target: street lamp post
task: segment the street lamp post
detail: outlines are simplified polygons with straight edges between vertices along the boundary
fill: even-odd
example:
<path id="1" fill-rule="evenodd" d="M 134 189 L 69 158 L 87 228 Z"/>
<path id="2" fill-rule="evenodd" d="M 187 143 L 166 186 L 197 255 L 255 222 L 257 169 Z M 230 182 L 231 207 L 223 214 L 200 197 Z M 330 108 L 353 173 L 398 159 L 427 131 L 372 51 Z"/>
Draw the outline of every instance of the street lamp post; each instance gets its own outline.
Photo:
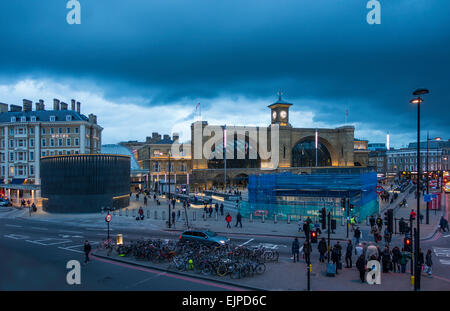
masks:
<path id="1" fill-rule="evenodd" d="M 168 154 L 168 164 L 169 166 L 168 171 L 169 169 L 168 176 L 168 180 L 169 184 L 168 195 L 169 202 L 168 211 L 169 215 L 168 223 L 168 227 L 171 228 L 171 192 L 170 188 L 171 184 L 171 174 L 170 176 L 171 168 L 171 152 L 169 149 Z"/>
<path id="2" fill-rule="evenodd" d="M 414 282 L 414 290 L 416 291 L 420 290 L 421 267 L 418 263 L 419 252 L 420 248 L 420 188 L 421 184 L 420 182 L 421 178 L 421 174 L 420 149 L 420 103 L 424 101 L 420 97 L 420 95 L 428 94 L 430 92 L 426 89 L 419 89 L 415 91 L 412 94 L 419 97 L 411 100 L 410 102 L 417 105 L 417 209 L 416 234 L 415 236 L 416 240 L 414 244 L 415 248 L 414 261 L 415 265 Z"/>
<path id="3" fill-rule="evenodd" d="M 427 131 L 427 144 L 426 163 L 426 172 L 427 195 L 429 195 L 429 165 L 428 161 L 429 151 L 429 134 Z M 428 226 L 429 222 L 429 202 L 426 202 L 426 223 Z"/>

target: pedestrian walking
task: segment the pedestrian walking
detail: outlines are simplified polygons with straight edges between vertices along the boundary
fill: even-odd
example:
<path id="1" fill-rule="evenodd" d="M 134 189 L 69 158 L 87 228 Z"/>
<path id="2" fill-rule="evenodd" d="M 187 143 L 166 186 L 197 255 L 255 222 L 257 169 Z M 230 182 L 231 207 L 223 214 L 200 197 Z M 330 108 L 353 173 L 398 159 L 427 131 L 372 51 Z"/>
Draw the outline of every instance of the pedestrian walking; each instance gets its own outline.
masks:
<path id="1" fill-rule="evenodd" d="M 220 205 L 220 211 L 222 217 L 224 214 L 224 206 L 222 202 Z"/>
<path id="2" fill-rule="evenodd" d="M 181 210 L 178 210 L 177 215 L 177 222 L 180 220 L 181 216 Z"/>
<path id="3" fill-rule="evenodd" d="M 391 268 L 391 254 L 388 247 L 386 245 L 381 256 L 382 268 L 382 272 L 384 273 L 388 273 Z"/>
<path id="4" fill-rule="evenodd" d="M 410 253 L 405 251 L 405 250 L 403 247 L 402 249 L 400 263 L 401 269 L 401 273 L 405 273 L 406 271 L 406 266 L 408 262 L 411 257 Z"/>
<path id="5" fill-rule="evenodd" d="M 441 216 L 439 224 L 440 228 L 439 230 L 443 232 L 449 231 L 449 227 L 448 222 L 444 217 L 445 216 Z"/>
<path id="6" fill-rule="evenodd" d="M 355 245 L 358 245 L 360 240 L 361 234 L 361 232 L 359 226 L 357 227 L 356 228 L 354 232 Z"/>
<path id="7" fill-rule="evenodd" d="M 364 283 L 365 281 L 365 276 L 366 266 L 367 262 L 363 254 L 361 254 L 358 258 L 357 262 L 356 263 L 356 268 L 358 269 L 361 282 Z"/>
<path id="8" fill-rule="evenodd" d="M 230 224 L 232 219 L 231 215 L 228 213 L 227 214 L 227 215 L 225 219 L 227 223 L 227 228 L 231 228 Z"/>
<path id="9" fill-rule="evenodd" d="M 215 212 L 217 216 L 219 212 L 219 204 L 217 203 L 215 203 Z"/>
<path id="10" fill-rule="evenodd" d="M 210 204 L 209 211 L 209 217 L 212 217 L 213 209 L 211 205 Z"/>
<path id="11" fill-rule="evenodd" d="M 379 215 L 376 220 L 376 224 L 378 228 L 378 231 L 381 232 L 383 223 L 381 218 Z"/>
<path id="12" fill-rule="evenodd" d="M 88 241 L 89 240 L 85 240 L 84 248 L 85 258 L 84 264 L 85 263 L 86 265 L 89 261 L 89 254 L 91 250 L 91 246 Z"/>
<path id="13" fill-rule="evenodd" d="M 429 277 L 432 277 L 432 252 L 429 248 L 427 251 L 427 253 L 425 259 L 425 267 L 424 272 L 428 274 Z"/>
<path id="14" fill-rule="evenodd" d="M 144 196 L 144 205 L 147 206 L 147 196 Z"/>
<path id="15" fill-rule="evenodd" d="M 144 212 L 142 207 L 140 207 L 138 211 L 139 216 L 138 216 L 139 218 L 137 219 L 143 220 L 144 218 Z"/>
<path id="16" fill-rule="evenodd" d="M 338 271 L 340 262 L 340 258 L 339 249 L 338 250 L 337 245 L 335 245 L 332 250 L 331 255 L 331 259 L 336 268 L 336 274 L 338 274 Z"/>
<path id="17" fill-rule="evenodd" d="M 297 237 L 295 237 L 294 241 L 292 243 L 292 250 L 294 264 L 296 262 L 299 262 L 299 254 L 300 244 Z"/>
<path id="18" fill-rule="evenodd" d="M 369 246 L 367 247 L 366 256 L 366 257 L 368 261 L 373 260 L 378 260 L 378 258 L 379 254 L 378 249 L 374 244 L 375 243 L 370 242 Z"/>
<path id="19" fill-rule="evenodd" d="M 400 272 L 400 262 L 402 255 L 400 250 L 398 246 L 395 246 L 392 250 L 392 267 L 394 272 Z"/>
<path id="20" fill-rule="evenodd" d="M 298 224 L 298 232 L 301 232 L 303 229 L 303 221 L 301 215 L 300 217 L 297 224 Z"/>
<path id="21" fill-rule="evenodd" d="M 347 245 L 345 258 L 346 264 L 346 268 L 352 268 L 352 256 L 353 246 L 351 240 L 348 240 L 348 244 Z"/>
<path id="22" fill-rule="evenodd" d="M 327 251 L 327 246 L 325 238 L 322 238 L 318 244 L 318 250 L 320 255 L 319 260 L 321 263 L 325 262 L 325 255 Z"/>
<path id="23" fill-rule="evenodd" d="M 305 241 L 303 245 L 303 249 L 302 250 L 306 264 L 308 265 L 312 262 L 310 262 L 310 257 L 312 250 L 311 244 L 310 244 L 309 240 L 305 240 Z"/>
<path id="24" fill-rule="evenodd" d="M 236 228 L 239 223 L 240 227 L 241 229 L 242 227 L 242 216 L 239 211 L 236 216 L 236 222 L 235 226 Z"/>

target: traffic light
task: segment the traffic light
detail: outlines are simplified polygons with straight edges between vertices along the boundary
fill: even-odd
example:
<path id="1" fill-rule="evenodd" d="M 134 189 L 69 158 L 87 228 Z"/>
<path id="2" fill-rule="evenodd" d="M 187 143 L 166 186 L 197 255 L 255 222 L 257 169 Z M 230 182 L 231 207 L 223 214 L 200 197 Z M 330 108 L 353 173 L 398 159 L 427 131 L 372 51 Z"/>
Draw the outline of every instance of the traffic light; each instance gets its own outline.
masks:
<path id="1" fill-rule="evenodd" d="M 317 232 L 315 231 L 311 231 L 311 238 L 310 236 L 311 243 L 317 243 Z"/>
<path id="2" fill-rule="evenodd" d="M 394 221 L 394 217 L 392 208 L 387 211 L 387 227 L 389 232 L 392 233 L 393 233 Z"/>
<path id="3" fill-rule="evenodd" d="M 345 198 L 341 198 L 341 203 L 342 211 L 345 211 L 346 199 Z"/>
<path id="4" fill-rule="evenodd" d="M 388 214 L 386 211 L 384 214 L 384 225 L 386 225 L 387 227 L 388 223 Z"/>
<path id="5" fill-rule="evenodd" d="M 319 216 L 320 222 L 323 230 L 326 229 L 326 208 L 322 208 L 321 211 L 320 215 Z"/>
<path id="6" fill-rule="evenodd" d="M 411 240 L 409 237 L 406 237 L 404 240 L 404 247 L 405 251 L 410 252 L 411 252 L 412 249 Z"/>

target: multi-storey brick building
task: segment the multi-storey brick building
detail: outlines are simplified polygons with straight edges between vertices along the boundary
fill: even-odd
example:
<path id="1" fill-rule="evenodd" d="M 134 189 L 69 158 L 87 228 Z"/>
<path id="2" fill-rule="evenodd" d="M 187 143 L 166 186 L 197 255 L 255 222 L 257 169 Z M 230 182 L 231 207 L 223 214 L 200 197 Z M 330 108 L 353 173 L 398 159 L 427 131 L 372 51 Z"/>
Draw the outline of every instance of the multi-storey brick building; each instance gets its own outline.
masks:
<path id="1" fill-rule="evenodd" d="M 99 153 L 101 149 L 101 135 L 103 128 L 98 125 L 96 116 L 91 114 L 87 117 L 80 112 L 81 104 L 72 99 L 70 110 L 67 104 L 56 99 L 53 100 L 53 110 L 45 110 L 44 100 L 39 100 L 33 110 L 31 101 L 23 99 L 23 106 L 9 105 L 0 103 L 0 187 L 1 194 L 11 196 L 11 189 L 15 197 L 22 197 L 24 193 L 33 197 L 39 189 L 40 181 L 40 158 L 46 156 L 77 154 L 91 154 Z"/>

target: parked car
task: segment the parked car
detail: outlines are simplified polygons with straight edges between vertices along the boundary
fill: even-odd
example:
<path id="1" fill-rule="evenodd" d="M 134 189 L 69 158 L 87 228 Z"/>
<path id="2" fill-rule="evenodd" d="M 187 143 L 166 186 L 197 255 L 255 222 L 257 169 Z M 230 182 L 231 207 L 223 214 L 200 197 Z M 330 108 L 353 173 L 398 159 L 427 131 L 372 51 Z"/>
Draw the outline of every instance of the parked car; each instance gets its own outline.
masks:
<path id="1" fill-rule="evenodd" d="M 6 198 L 0 198 L 0 206 L 10 206 L 12 205 L 10 201 Z"/>
<path id="2" fill-rule="evenodd" d="M 208 230 L 186 230 L 179 236 L 179 240 L 182 241 L 196 241 L 201 242 L 206 244 L 219 245 L 229 243 L 230 240 L 226 237 L 217 235 L 216 233 Z"/>

